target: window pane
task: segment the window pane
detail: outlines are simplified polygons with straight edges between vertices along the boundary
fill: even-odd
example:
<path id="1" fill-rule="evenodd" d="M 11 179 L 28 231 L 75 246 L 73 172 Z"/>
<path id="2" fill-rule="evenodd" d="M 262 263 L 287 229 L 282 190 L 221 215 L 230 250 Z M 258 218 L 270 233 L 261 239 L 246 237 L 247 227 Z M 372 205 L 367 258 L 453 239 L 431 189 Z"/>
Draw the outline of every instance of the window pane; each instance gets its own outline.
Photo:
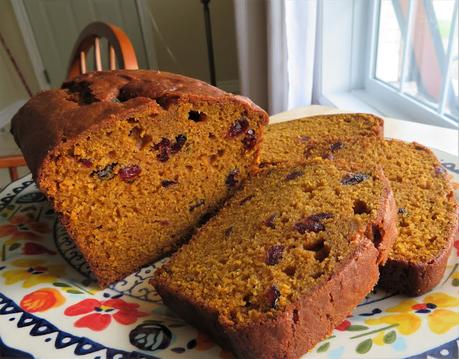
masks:
<path id="1" fill-rule="evenodd" d="M 376 70 L 375 77 L 381 80 L 396 87 L 399 86 L 403 47 L 403 41 L 398 19 L 393 4 L 392 0 L 382 0 L 381 3 L 380 10 L 377 47 Z"/>
<path id="2" fill-rule="evenodd" d="M 448 56 L 448 48 L 451 28 L 457 32 L 458 22 L 453 22 L 454 11 L 458 11 L 454 0 L 381 0 L 378 29 L 378 39 L 376 55 L 376 66 L 375 77 L 405 94 L 439 112 L 443 90 Z M 452 60 L 447 83 L 447 92 L 445 104 L 445 113 L 454 118 L 459 119 L 458 74 L 458 47 L 457 36 L 453 46 Z M 407 48 L 404 47 L 405 38 L 407 42 Z"/>
<path id="3" fill-rule="evenodd" d="M 452 59 L 449 76 L 448 90 L 447 95 L 446 107 L 445 112 L 454 118 L 459 119 L 459 95 L 458 91 L 459 83 L 459 69 L 458 38 L 457 31 L 458 33 L 458 23 L 455 24 L 456 37 L 456 41 L 453 42 L 453 52 Z"/>
<path id="4" fill-rule="evenodd" d="M 407 69 L 406 80 L 404 92 L 414 97 L 420 101 L 434 108 L 438 108 L 441 97 L 443 81 L 443 77 L 445 70 L 449 33 L 451 25 L 455 0 L 432 0 L 428 1 L 417 1 L 418 5 L 414 13 L 412 36 L 409 43 L 410 47 L 409 51 L 411 56 L 409 65 Z"/>

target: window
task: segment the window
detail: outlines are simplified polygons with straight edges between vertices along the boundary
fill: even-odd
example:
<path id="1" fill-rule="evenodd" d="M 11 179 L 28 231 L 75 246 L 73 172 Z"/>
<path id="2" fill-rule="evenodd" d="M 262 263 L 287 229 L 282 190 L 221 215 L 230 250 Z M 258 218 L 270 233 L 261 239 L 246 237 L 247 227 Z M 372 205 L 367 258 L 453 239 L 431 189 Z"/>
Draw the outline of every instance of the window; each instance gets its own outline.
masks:
<path id="1" fill-rule="evenodd" d="M 459 123 L 458 70 L 458 53 L 457 34 L 458 30 L 457 7 L 457 0 L 380 0 L 375 7 L 373 17 L 375 25 L 371 47 L 374 63 L 370 68 L 371 71 L 369 81 L 374 81 L 376 86 L 380 85 L 391 91 L 410 102 L 415 106 L 424 107 L 445 120 Z"/>
<path id="2" fill-rule="evenodd" d="M 459 125 L 458 64 L 458 0 L 375 0 L 371 1 L 351 0 L 326 0 L 320 2 L 318 19 L 317 54 L 316 61 L 320 66 L 315 74 L 318 80 L 314 100 L 322 104 L 331 105 L 355 111 L 375 112 L 385 116 L 393 117 L 457 129 Z"/>

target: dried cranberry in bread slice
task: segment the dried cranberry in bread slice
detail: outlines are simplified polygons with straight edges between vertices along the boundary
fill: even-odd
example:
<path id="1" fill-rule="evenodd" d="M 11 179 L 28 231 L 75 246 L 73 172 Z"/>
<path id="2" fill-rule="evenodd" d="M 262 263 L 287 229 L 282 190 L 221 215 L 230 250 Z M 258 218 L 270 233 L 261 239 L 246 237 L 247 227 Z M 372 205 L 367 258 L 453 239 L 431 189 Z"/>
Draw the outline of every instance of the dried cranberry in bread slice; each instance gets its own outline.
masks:
<path id="1" fill-rule="evenodd" d="M 396 207 L 389 184 L 381 170 L 333 166 L 322 161 L 309 164 L 303 167 L 273 168 L 264 171 L 246 182 L 242 190 L 232 197 L 221 211 L 196 233 L 189 243 L 185 245 L 162 267 L 156 272 L 152 282 L 165 304 L 189 322 L 211 335 L 221 346 L 231 349 L 239 358 L 298 358 L 331 332 L 371 290 L 378 281 L 380 263 L 384 262 L 396 235 Z"/>
<path id="2" fill-rule="evenodd" d="M 214 211 L 257 165 L 259 147 L 263 126 L 268 122 L 267 114 L 247 99 L 224 92 L 201 81 L 170 73 L 144 70 L 132 71 L 117 71 L 88 73 L 64 84 L 62 89 L 43 92 L 31 99 L 12 120 L 12 133 L 21 149 L 39 187 L 48 197 L 102 286 L 119 279 L 172 250 L 209 212 Z"/>
<path id="3" fill-rule="evenodd" d="M 439 283 L 444 273 L 457 230 L 458 208 L 448 174 L 431 150 L 417 143 L 408 143 L 396 140 L 385 140 L 372 138 L 349 141 L 342 141 L 339 149 L 331 150 L 338 138 L 323 138 L 320 143 L 313 144 L 307 158 L 320 157 L 363 164 L 368 163 L 376 163 L 380 164 L 391 183 L 398 209 L 398 236 L 386 264 L 381 270 L 380 286 L 390 291 L 395 291 L 414 296 L 427 292 Z"/>
<path id="4" fill-rule="evenodd" d="M 356 113 L 348 114 L 335 114 L 315 116 L 284 122 L 268 125 L 265 130 L 263 146 L 261 150 L 260 161 L 261 165 L 264 166 L 290 160 L 297 157 L 302 158 L 303 154 L 308 152 L 312 143 L 326 137 L 332 136 L 345 140 L 349 138 L 383 137 L 383 120 L 376 116 L 370 114 Z M 339 148 L 338 140 L 335 148 Z"/>

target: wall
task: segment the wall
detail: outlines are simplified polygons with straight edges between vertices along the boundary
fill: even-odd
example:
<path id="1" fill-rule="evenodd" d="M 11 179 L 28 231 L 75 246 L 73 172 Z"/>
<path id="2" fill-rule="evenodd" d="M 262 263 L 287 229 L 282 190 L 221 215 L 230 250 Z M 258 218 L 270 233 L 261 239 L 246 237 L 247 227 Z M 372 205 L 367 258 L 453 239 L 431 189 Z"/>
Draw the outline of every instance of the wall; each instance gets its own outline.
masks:
<path id="1" fill-rule="evenodd" d="M 14 57 L 25 78 L 31 89 L 34 93 L 39 91 L 39 86 L 36 78 L 24 44 L 11 4 L 9 0 L 0 0 L 0 32 L 3 36 L 6 43 Z M 11 62 L 2 46 L 0 46 L 0 110 L 10 104 L 20 99 L 27 98 L 27 93 L 18 75 L 17 75 Z"/>
<path id="2" fill-rule="evenodd" d="M 156 23 L 159 34 L 155 31 L 155 45 L 159 69 L 167 71 L 176 72 L 208 81 L 210 81 L 203 12 L 203 7 L 200 0 L 151 0 L 147 3 Z M 233 0 L 211 0 L 210 5 L 217 82 L 220 86 L 233 91 L 238 91 L 238 67 Z"/>

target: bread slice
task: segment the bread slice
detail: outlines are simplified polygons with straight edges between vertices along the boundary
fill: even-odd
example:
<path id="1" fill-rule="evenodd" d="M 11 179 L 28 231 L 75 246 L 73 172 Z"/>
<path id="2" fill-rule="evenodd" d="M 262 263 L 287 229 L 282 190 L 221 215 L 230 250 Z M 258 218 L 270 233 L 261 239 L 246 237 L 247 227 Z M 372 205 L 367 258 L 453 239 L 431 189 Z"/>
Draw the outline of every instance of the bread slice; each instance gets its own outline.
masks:
<path id="1" fill-rule="evenodd" d="M 330 125 L 329 136 L 316 136 L 303 142 L 298 151 L 299 142 L 292 137 L 291 133 L 319 133 L 314 121 L 304 120 L 299 122 L 295 121 L 285 122 L 282 127 L 268 126 L 261 158 L 262 162 L 296 163 L 318 157 L 331 160 L 342 160 L 362 164 L 380 164 L 391 183 L 399 210 L 398 221 L 399 235 L 387 263 L 381 270 L 380 285 L 386 289 L 414 296 L 427 292 L 439 283 L 446 267 L 457 226 L 457 206 L 447 174 L 433 153 L 425 147 L 416 143 L 406 143 L 394 140 L 388 141 L 372 136 L 365 138 L 361 136 L 354 138 L 335 130 L 338 125 Z M 273 147 L 275 143 L 277 147 L 277 154 L 268 154 L 267 149 Z"/>
<path id="2" fill-rule="evenodd" d="M 331 332 L 371 290 L 378 280 L 378 268 L 385 260 L 396 233 L 395 221 L 396 207 L 389 185 L 381 171 L 335 167 L 322 161 L 302 167 L 269 169 L 247 181 L 242 190 L 235 195 L 220 212 L 198 231 L 188 244 L 184 245 L 165 265 L 156 272 L 152 282 L 165 304 L 189 322 L 211 335 L 221 346 L 231 349 L 238 358 L 298 358 Z"/>
<path id="3" fill-rule="evenodd" d="M 339 137 L 343 140 L 361 137 L 383 137 L 383 119 L 370 114 L 356 114 L 337 114 L 314 116 L 296 120 L 269 125 L 265 130 L 264 137 L 265 139 L 261 151 L 261 165 L 266 166 L 279 162 L 290 161 L 291 158 L 302 158 L 304 153 L 308 151 L 312 141 L 317 141 L 325 137 Z"/>
<path id="4" fill-rule="evenodd" d="M 448 175 L 431 150 L 417 143 L 408 143 L 396 140 L 384 140 L 373 138 L 355 140 L 348 142 L 335 138 L 328 138 L 313 146 L 307 158 L 320 157 L 363 164 L 370 163 L 377 163 L 381 165 L 386 176 L 390 181 L 398 208 L 398 218 L 397 223 L 399 235 L 389 256 L 389 260 L 381 270 L 380 285 L 387 290 L 397 291 L 414 297 L 430 290 L 439 283 L 444 273 L 457 230 L 457 205 L 452 187 Z M 341 143 L 338 150 L 336 143 Z"/>
<path id="5" fill-rule="evenodd" d="M 62 89 L 43 92 L 31 99 L 12 120 L 12 132 L 21 149 L 39 187 L 51 201 L 61 220 L 80 249 L 102 286 L 117 280 L 173 250 L 196 225 L 220 205 L 257 165 L 259 147 L 263 127 L 268 121 L 267 114 L 247 99 L 226 93 L 203 82 L 171 73 L 142 70 L 136 71 L 121 70 L 86 74 L 64 84 Z"/>

